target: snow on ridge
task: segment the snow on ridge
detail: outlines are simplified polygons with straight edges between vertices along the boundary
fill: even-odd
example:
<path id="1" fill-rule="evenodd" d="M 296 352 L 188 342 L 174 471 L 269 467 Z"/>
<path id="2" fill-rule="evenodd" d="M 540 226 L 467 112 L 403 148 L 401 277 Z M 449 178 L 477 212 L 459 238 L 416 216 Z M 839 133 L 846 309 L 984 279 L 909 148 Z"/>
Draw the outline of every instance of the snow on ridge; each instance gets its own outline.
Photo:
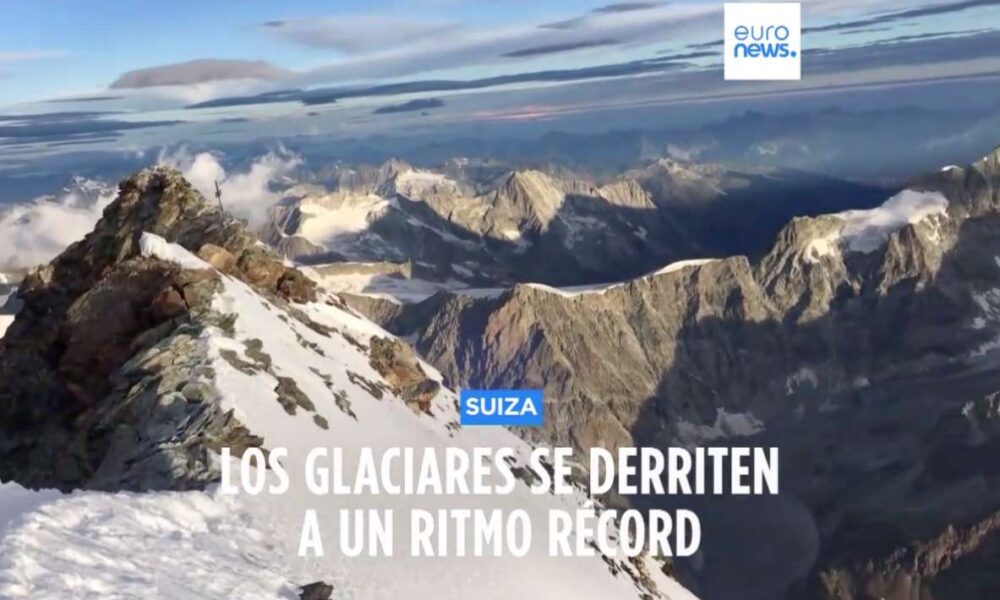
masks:
<path id="1" fill-rule="evenodd" d="M 737 437 L 750 437 L 765 430 L 763 422 L 749 412 L 729 412 L 723 408 L 718 408 L 715 421 L 712 425 L 704 425 L 682 420 L 677 423 L 677 433 L 679 438 L 687 444 L 696 445 L 715 440 Z"/>
<path id="2" fill-rule="evenodd" d="M 688 267 L 701 266 L 715 261 L 719 259 L 707 258 L 709 259 L 692 259 L 677 261 L 671 263 L 649 275 L 643 277 L 671 273 L 681 270 Z"/>
<path id="3" fill-rule="evenodd" d="M 429 298 L 440 291 L 446 291 L 458 294 L 469 287 L 465 282 L 450 278 L 442 282 L 410 277 L 374 273 L 370 274 L 366 273 L 325 275 L 310 267 L 302 267 L 304 273 L 324 288 L 332 292 L 345 293 L 387 300 L 396 304 L 404 304 L 420 302 Z"/>
<path id="4" fill-rule="evenodd" d="M 714 262 L 719 259 L 690 259 L 673 262 L 659 269 L 636 278 L 617 282 L 561 287 L 555 287 L 540 283 L 526 283 L 525 286 L 565 297 L 574 297 L 591 294 L 603 294 L 610 290 L 622 287 L 633 281 L 647 279 L 657 276 L 678 272 L 686 268 L 700 266 Z"/>
<path id="5" fill-rule="evenodd" d="M 7 330 L 13 322 L 15 318 L 15 314 L 10 314 L 7 304 L 10 299 L 17 291 L 17 287 L 7 287 L 5 288 L 0 288 L 0 338 L 2 338 Z M 10 278 L 0 272 L 0 285 L 9 286 L 11 282 Z"/>
<path id="6" fill-rule="evenodd" d="M 184 492 L 139 494 L 83 492 L 62 496 L 54 492 L 26 492 L 10 484 L 0 486 L 0 496 L 5 502 L 12 494 L 26 510 L 0 542 L 0 598 L 40 597 L 57 600 L 87 597 L 120 600 L 154 597 L 166 600 L 186 600 L 196 595 L 207 600 L 262 598 L 283 599 L 297 598 L 296 587 L 289 579 L 281 548 L 273 545 L 276 525 L 233 498 L 210 492 Z"/>
<path id="7" fill-rule="evenodd" d="M 210 265 L 181 246 L 168 242 L 160 236 L 143 231 L 140 238 L 140 251 L 143 256 L 162 259 L 176 264 L 183 268 L 199 270 L 212 269 Z"/>
<path id="8" fill-rule="evenodd" d="M 841 220 L 842 224 L 839 229 L 828 234 L 810 241 L 804 252 L 804 261 L 812 263 L 817 262 L 821 257 L 835 255 L 842 249 L 866 254 L 874 251 L 886 243 L 891 235 L 908 224 L 915 224 L 934 216 L 945 216 L 949 203 L 941 192 L 918 191 L 906 189 L 893 196 L 878 207 L 870 209 L 851 210 L 833 214 L 828 216 Z"/>

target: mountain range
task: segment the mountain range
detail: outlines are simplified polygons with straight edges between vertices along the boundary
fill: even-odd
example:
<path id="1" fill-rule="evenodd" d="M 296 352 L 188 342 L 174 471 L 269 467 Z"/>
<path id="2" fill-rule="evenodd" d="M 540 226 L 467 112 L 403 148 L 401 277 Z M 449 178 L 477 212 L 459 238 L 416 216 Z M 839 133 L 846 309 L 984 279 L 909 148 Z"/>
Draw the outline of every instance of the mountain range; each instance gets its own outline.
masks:
<path id="1" fill-rule="evenodd" d="M 285 190 L 258 237 L 239 220 L 208 203 L 176 170 L 147 169 L 124 181 L 93 231 L 45 266 L 30 271 L 6 304 L 15 315 L 0 343 L 0 493 L 19 509 L 0 519 L 0 594 L 28 591 L 45 597 L 156 588 L 160 597 L 183 598 L 190 588 L 221 599 L 240 581 L 246 597 L 293 597 L 309 582 L 326 581 L 349 597 L 442 597 L 445 580 L 453 597 L 522 595 L 728 599 L 944 600 L 990 598 L 1000 586 L 995 566 L 1000 555 L 1000 374 L 1000 149 L 966 166 L 946 166 L 890 191 L 786 170 L 740 168 L 659 158 L 607 179 L 459 159 L 432 171 L 394 160 L 377 167 L 337 167 Z M 522 457 L 534 444 L 591 447 L 741 445 L 781 448 L 782 495 L 686 499 L 601 497 L 602 505 L 697 509 L 706 526 L 701 552 L 691 560 L 542 561 L 528 578 L 517 561 L 491 562 L 488 579 L 458 580 L 451 562 L 381 564 L 296 561 L 289 531 L 309 499 L 301 489 L 280 500 L 224 498 L 216 492 L 219 449 L 381 446 L 515 446 Z M 546 426 L 525 431 L 460 428 L 457 423 L 455 388 L 542 388 L 546 404 Z M 543 512 L 552 500 L 525 490 L 507 501 Z M 101 532 L 126 531 L 136 542 L 118 546 Z M 223 543 L 242 528 L 255 532 L 234 548 Z M 136 574 L 156 571 L 172 578 L 160 583 Z"/>
<path id="2" fill-rule="evenodd" d="M 285 198 L 273 208 L 262 238 L 289 258 L 304 264 L 409 262 L 415 278 L 481 287 L 531 281 L 555 285 L 580 285 L 628 279 L 675 260 L 735 253 L 759 254 L 792 216 L 874 206 L 885 196 L 885 189 L 800 172 L 760 168 L 745 170 L 665 159 L 652 160 L 609 179 L 559 170 L 511 170 L 506 164 L 456 159 L 435 170 L 418 169 L 395 159 L 376 167 L 339 167 L 320 173 L 312 183 L 294 186 L 284 192 Z"/>
<path id="3" fill-rule="evenodd" d="M 782 447 L 783 495 L 777 499 L 719 499 L 698 506 L 712 523 L 703 555 L 682 568 L 692 589 L 703 598 L 985 598 L 1000 585 L 988 565 L 995 564 L 1000 503 L 1000 475 L 994 463 L 1000 431 L 997 418 L 1000 263 L 1000 151 L 965 167 L 951 166 L 917 179 L 877 208 L 793 219 L 777 236 L 771 249 L 755 260 L 741 256 L 677 263 L 623 283 L 569 288 L 524 283 L 484 294 L 442 291 L 421 302 L 401 304 L 360 296 L 350 301 L 399 336 L 403 336 L 456 387 L 543 388 L 549 407 L 545 428 L 523 432 L 534 441 L 580 447 L 744 445 Z"/>

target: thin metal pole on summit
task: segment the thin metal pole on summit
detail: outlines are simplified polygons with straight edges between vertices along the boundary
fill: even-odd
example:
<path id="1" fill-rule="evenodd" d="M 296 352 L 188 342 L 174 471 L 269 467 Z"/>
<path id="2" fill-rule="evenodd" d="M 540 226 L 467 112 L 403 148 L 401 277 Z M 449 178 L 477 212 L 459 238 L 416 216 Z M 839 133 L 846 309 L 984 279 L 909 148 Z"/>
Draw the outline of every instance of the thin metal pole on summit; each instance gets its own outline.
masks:
<path id="1" fill-rule="evenodd" d="M 215 195 L 219 205 L 220 211 L 220 221 L 224 222 L 224 216 L 225 210 L 222 201 L 222 192 L 218 180 L 215 180 Z"/>

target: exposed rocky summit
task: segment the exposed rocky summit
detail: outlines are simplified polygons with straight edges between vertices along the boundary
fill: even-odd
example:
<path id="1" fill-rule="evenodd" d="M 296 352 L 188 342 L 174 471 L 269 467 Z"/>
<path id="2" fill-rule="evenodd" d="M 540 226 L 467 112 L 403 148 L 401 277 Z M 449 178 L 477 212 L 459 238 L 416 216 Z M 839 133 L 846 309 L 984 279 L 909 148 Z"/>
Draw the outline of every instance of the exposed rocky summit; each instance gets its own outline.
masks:
<path id="1" fill-rule="evenodd" d="M 879 208 L 792 220 L 760 259 L 738 257 L 674 266 L 622 284 L 563 290 L 524 284 L 490 296 L 442 293 L 422 303 L 391 308 L 364 300 L 356 303 L 396 332 L 416 339 L 416 348 L 456 386 L 509 388 L 540 387 L 545 389 L 546 426 L 524 434 L 551 443 L 615 448 L 624 445 L 776 445 L 782 447 L 782 495 L 778 498 L 704 502 L 705 554 L 696 564 L 679 563 L 706 599 L 750 598 L 929 599 L 986 598 L 975 586 L 996 585 L 982 565 L 996 565 L 1000 503 L 1000 472 L 995 465 L 1000 436 L 994 409 L 1000 374 L 1000 150 L 965 168 L 950 168 L 915 181 Z"/>
<path id="2" fill-rule="evenodd" d="M 219 274 L 213 269 L 180 267 L 177 263 L 143 255 L 142 235 L 152 233 L 201 255 L 210 265 L 253 286 L 266 297 L 299 302 L 315 299 L 315 285 L 296 270 L 285 266 L 238 221 L 210 206 L 176 171 L 151 168 L 121 183 L 118 199 L 109 206 L 93 232 L 45 266 L 27 274 L 17 294 L 23 305 L 0 344 L 0 477 L 28 485 L 114 487 L 183 487 L 211 479 L 208 454 L 223 446 L 248 447 L 260 442 L 219 408 L 215 391 L 201 381 L 211 378 L 202 346 L 193 342 L 205 325 L 226 319 L 212 307 L 213 296 L 220 288 Z"/>

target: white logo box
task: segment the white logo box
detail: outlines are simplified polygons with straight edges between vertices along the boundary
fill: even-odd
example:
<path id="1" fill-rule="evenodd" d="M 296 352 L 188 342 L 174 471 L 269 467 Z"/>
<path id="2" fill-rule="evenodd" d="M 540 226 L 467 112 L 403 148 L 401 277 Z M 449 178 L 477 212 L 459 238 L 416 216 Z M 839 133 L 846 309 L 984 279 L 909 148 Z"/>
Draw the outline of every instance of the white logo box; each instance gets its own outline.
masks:
<path id="1" fill-rule="evenodd" d="M 724 76 L 726 80 L 801 80 L 801 3 L 783 2 L 768 3 L 724 3 Z"/>

